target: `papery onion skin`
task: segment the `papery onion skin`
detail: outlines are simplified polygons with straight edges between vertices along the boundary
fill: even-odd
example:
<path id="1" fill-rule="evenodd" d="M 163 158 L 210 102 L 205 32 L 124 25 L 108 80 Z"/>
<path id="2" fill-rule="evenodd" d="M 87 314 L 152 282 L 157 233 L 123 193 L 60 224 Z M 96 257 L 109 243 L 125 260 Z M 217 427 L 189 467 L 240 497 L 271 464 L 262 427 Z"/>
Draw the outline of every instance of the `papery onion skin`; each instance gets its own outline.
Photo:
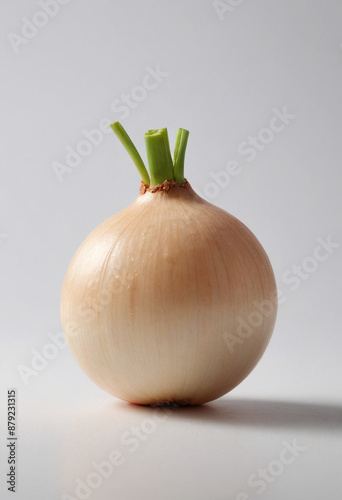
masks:
<path id="1" fill-rule="evenodd" d="M 61 304 L 61 319 L 67 342 L 74 357 L 86 374 L 100 387 L 116 397 L 136 404 L 202 404 L 222 396 L 238 385 L 253 369 L 265 350 L 272 334 L 277 312 L 275 279 L 269 259 L 258 240 L 244 224 L 230 214 L 198 197 L 187 182 L 183 186 L 176 183 L 169 190 L 145 191 L 130 205 L 98 226 L 81 245 L 71 262 L 63 284 Z M 268 304 L 267 313 L 262 315 L 262 324 L 249 321 L 258 310 L 258 304 Z M 246 331 L 241 324 L 249 325 Z"/>

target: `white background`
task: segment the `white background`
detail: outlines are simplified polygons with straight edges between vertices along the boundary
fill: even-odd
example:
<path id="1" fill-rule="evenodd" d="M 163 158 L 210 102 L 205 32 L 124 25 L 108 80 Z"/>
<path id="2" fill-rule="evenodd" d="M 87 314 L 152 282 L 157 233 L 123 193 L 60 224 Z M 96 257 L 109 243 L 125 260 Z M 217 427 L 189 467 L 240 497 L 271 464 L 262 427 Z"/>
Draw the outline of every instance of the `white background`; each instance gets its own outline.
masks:
<path id="1" fill-rule="evenodd" d="M 55 7 L 55 16 L 36 14 L 43 9 L 36 0 L 0 1 L 1 56 L 0 137 L 1 146 L 0 249 L 1 303 L 1 442 L 0 483 L 1 497 L 24 500 L 74 498 L 137 500 L 245 500 L 255 498 L 278 500 L 337 499 L 342 495 L 341 464 L 341 334 L 340 327 L 342 240 L 341 215 L 342 7 L 341 1 L 267 0 L 226 0 L 222 10 L 210 0 L 73 1 Z M 76 149 L 85 138 L 82 131 L 96 129 L 104 118 L 110 121 L 121 120 L 144 157 L 144 133 L 151 128 L 168 127 L 171 145 L 178 126 L 191 130 L 186 160 L 186 178 L 205 198 L 239 217 L 256 235 L 270 256 L 282 298 L 274 335 L 262 360 L 249 377 L 230 394 L 203 407 L 175 409 L 158 422 L 153 409 L 128 405 L 102 392 L 82 373 L 63 344 L 42 370 L 24 377 L 19 374 L 23 366 L 32 369 L 33 360 L 61 329 L 59 317 L 60 290 L 67 265 L 80 243 L 98 224 L 133 201 L 138 193 L 139 177 L 132 162 L 112 132 L 105 135 L 77 165 L 57 178 L 56 162 L 66 165 L 67 147 Z M 7 388 L 17 388 L 18 407 L 17 494 L 7 493 L 6 406 Z M 241 151 L 241 143 L 266 132 L 274 113 L 285 109 L 293 118 L 250 160 Z M 122 461 L 106 477 L 94 476 L 95 464 L 105 461 L 117 449 Z M 135 88 L 142 85 L 149 66 L 164 73 L 155 89 L 144 92 Z M 311 260 L 320 241 L 329 238 L 336 244 L 323 262 Z M 240 172 L 218 185 L 216 179 L 233 159 L 239 163 Z M 284 446 L 297 444 L 300 449 L 285 465 L 279 462 Z M 126 94 L 143 97 L 124 113 L 120 102 Z M 134 432 L 134 426 L 143 429 L 135 445 L 128 445 L 124 438 Z M 76 492 L 77 480 L 94 481 L 95 488 Z M 294 266 L 306 266 L 305 278 L 294 278 Z M 262 468 L 270 475 L 254 486 Z M 27 20 L 46 25 L 29 29 Z"/>

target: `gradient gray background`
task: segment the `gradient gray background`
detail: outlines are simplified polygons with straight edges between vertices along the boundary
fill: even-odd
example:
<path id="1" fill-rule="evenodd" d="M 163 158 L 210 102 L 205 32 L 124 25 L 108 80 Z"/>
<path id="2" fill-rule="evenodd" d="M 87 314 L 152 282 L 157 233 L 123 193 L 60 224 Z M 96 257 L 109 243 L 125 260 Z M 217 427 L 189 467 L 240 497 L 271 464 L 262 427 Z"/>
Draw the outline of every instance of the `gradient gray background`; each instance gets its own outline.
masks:
<path id="1" fill-rule="evenodd" d="M 59 7 L 59 12 L 15 53 L 8 36 L 12 32 L 20 36 L 25 17 L 31 20 L 41 8 L 37 1 L 0 2 L 1 56 L 0 135 L 1 149 L 0 244 L 1 308 L 1 412 L 5 411 L 7 388 L 18 388 L 18 500 L 76 497 L 76 478 L 84 480 L 95 471 L 92 463 L 107 460 L 111 451 L 121 450 L 125 461 L 88 496 L 92 499 L 144 500 L 148 499 L 245 500 L 253 498 L 285 500 L 339 499 L 342 493 L 341 466 L 341 270 L 342 252 L 341 209 L 342 10 L 341 1 L 279 1 L 225 0 L 227 10 L 219 16 L 212 1 L 73 1 Z M 50 341 L 49 334 L 60 333 L 59 306 L 60 289 L 68 263 L 80 243 L 99 223 L 131 202 L 137 197 L 140 179 L 132 162 L 113 134 L 108 134 L 60 183 L 53 169 L 54 162 L 65 163 L 66 147 L 75 148 L 84 137 L 81 130 L 97 128 L 102 119 L 121 120 L 142 154 L 145 130 L 167 126 L 173 144 L 177 127 L 190 129 L 185 172 L 194 188 L 209 200 L 240 218 L 258 237 L 270 257 L 283 297 L 273 338 L 262 360 L 249 377 L 230 394 L 204 407 L 177 410 L 169 414 L 133 452 L 122 441 L 124 434 L 152 419 L 154 410 L 127 405 L 101 391 L 82 373 L 66 349 L 61 349 L 42 371 L 23 382 L 18 366 L 31 366 L 34 349 L 41 352 Z M 268 126 L 276 110 L 285 108 L 295 117 L 249 162 L 238 146 Z M 295 441 L 304 449 L 261 493 L 248 484 L 248 478 L 280 457 L 284 444 Z M 124 116 L 112 103 L 142 84 L 149 66 L 169 74 Z M 337 246 L 305 279 L 293 280 L 292 266 L 310 263 L 320 239 L 330 238 Z M 212 188 L 213 178 L 233 160 L 239 161 L 240 171 L 227 186 Z M 12 498 L 6 490 L 6 420 L 1 418 L 1 496 Z"/>

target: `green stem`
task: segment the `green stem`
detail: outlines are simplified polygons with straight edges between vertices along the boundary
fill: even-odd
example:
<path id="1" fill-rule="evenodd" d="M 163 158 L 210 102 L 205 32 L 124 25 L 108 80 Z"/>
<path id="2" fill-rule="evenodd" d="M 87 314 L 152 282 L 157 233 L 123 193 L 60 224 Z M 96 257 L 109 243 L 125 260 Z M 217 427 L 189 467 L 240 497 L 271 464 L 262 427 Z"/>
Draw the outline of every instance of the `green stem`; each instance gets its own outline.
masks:
<path id="1" fill-rule="evenodd" d="M 165 180 L 173 180 L 181 185 L 185 183 L 184 172 L 184 161 L 189 133 L 186 129 L 179 128 L 177 132 L 174 154 L 174 161 L 172 160 L 167 130 L 166 128 L 161 129 L 149 130 L 145 135 L 145 142 L 147 155 L 151 178 L 151 181 L 145 165 L 141 157 L 127 133 L 118 121 L 110 125 L 112 129 L 131 157 L 137 168 L 141 176 L 143 183 L 148 186 L 156 186 L 164 183 Z"/>
<path id="2" fill-rule="evenodd" d="M 151 185 L 154 186 L 162 183 L 166 180 L 173 180 L 173 165 L 168 138 L 167 129 L 163 128 L 164 129 L 150 130 L 145 134 L 145 142 L 147 155 L 151 177 Z"/>
<path id="3" fill-rule="evenodd" d="M 186 129 L 179 128 L 177 132 L 175 147 L 174 152 L 174 180 L 180 184 L 184 184 L 185 179 L 184 176 L 184 161 L 187 144 L 189 133 Z"/>
<path id="4" fill-rule="evenodd" d="M 131 157 L 137 168 L 145 185 L 150 186 L 150 178 L 144 163 L 141 157 L 133 143 L 128 135 L 125 130 L 119 122 L 116 122 L 110 125 L 112 129 L 123 145 Z"/>

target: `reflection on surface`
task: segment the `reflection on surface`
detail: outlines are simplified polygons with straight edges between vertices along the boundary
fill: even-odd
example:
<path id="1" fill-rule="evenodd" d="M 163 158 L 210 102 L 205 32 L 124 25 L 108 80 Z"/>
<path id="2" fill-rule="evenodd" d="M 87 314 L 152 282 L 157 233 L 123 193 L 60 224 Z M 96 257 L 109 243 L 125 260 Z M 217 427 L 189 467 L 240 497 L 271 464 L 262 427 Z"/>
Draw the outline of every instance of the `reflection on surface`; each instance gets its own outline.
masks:
<path id="1" fill-rule="evenodd" d="M 342 408 L 336 405 L 285 401 L 276 401 L 245 399 L 235 399 L 226 397 L 205 405 L 168 409 L 139 406 L 116 400 L 75 408 L 66 414 L 61 437 L 61 492 L 69 495 L 65 500 L 77 498 L 107 499 L 114 495 L 121 499 L 149 498 L 148 492 L 155 494 L 176 475 L 176 484 L 185 481 L 191 489 L 198 472 L 216 474 L 212 469 L 212 460 L 224 468 L 219 477 L 221 482 L 227 482 L 230 489 L 238 494 L 242 487 L 246 490 L 246 482 L 253 471 L 282 455 L 282 450 L 294 443 L 304 450 L 293 466 L 285 468 L 283 482 L 298 467 L 309 465 L 318 443 L 333 442 L 335 435 L 342 427 Z M 171 494 L 164 494 L 164 499 L 181 498 Z M 201 498 L 201 487 L 198 485 L 196 498 Z"/>

